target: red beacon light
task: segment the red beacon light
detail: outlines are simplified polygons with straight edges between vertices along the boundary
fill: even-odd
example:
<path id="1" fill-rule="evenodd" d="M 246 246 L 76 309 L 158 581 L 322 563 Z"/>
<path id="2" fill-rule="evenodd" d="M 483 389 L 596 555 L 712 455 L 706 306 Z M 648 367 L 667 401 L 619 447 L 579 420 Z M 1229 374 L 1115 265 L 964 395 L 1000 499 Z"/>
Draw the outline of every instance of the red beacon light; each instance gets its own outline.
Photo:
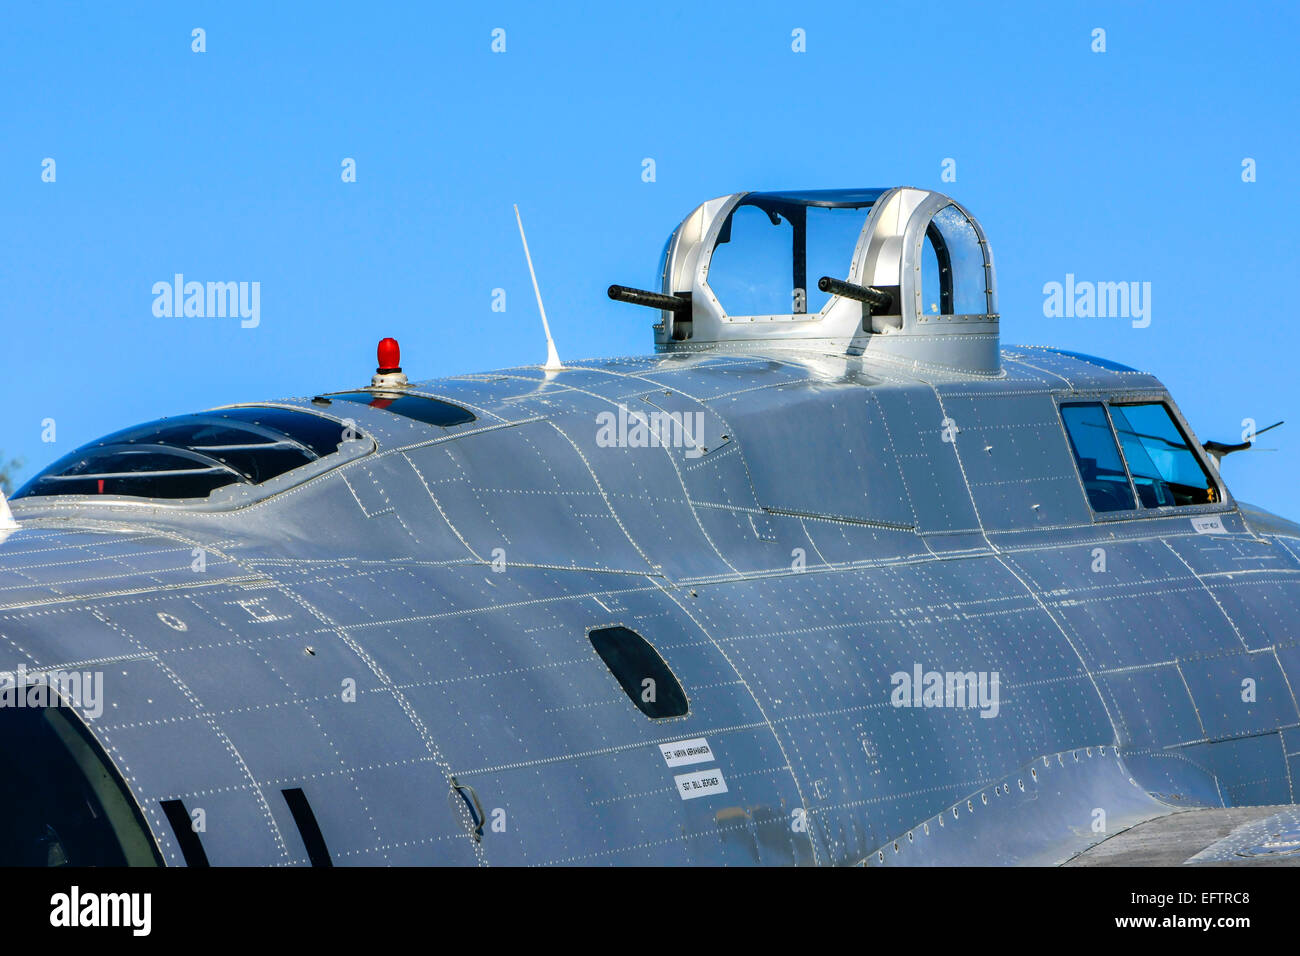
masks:
<path id="1" fill-rule="evenodd" d="M 408 385 L 407 377 L 403 373 L 400 364 L 400 348 L 397 340 L 391 337 L 385 337 L 379 341 L 377 348 L 377 358 L 378 366 L 372 380 L 372 387 L 404 387 Z"/>
<path id="2" fill-rule="evenodd" d="M 380 340 L 377 349 L 378 368 L 376 372 L 383 373 L 400 372 L 400 348 L 398 342 L 393 338 L 387 337 Z"/>

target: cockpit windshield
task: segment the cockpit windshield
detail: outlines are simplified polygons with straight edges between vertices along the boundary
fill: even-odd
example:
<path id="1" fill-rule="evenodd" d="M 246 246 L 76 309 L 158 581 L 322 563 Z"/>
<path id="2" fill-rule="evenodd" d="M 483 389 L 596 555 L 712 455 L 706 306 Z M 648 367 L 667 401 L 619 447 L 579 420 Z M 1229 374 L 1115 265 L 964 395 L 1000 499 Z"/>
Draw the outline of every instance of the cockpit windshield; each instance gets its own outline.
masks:
<path id="1" fill-rule="evenodd" d="M 256 485 L 336 452 L 345 437 L 357 437 L 339 423 L 317 415 L 274 407 L 240 407 L 162 419 L 119 431 L 81 447 L 50 465 L 17 491 L 13 498 L 49 495 L 110 495 L 168 499 L 201 498 L 226 485 Z"/>

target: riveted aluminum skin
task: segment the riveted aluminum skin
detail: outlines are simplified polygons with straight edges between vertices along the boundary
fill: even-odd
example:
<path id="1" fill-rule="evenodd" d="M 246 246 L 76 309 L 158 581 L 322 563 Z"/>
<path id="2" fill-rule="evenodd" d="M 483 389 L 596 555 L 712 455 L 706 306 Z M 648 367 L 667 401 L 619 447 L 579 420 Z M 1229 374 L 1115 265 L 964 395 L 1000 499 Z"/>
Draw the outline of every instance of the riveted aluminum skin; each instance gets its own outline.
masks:
<path id="1" fill-rule="evenodd" d="M 0 626 L 6 667 L 95 667 L 104 671 L 109 706 L 87 725 L 126 779 L 168 864 L 182 861 L 159 801 L 177 798 L 207 814 L 204 848 L 213 864 L 306 863 L 306 852 L 278 790 L 304 788 L 336 863 L 835 863 L 884 862 L 1062 862 L 1112 831 L 1092 831 L 1092 810 L 1109 806 L 1111 827 L 1190 806 L 1291 802 L 1300 658 L 1291 627 L 1300 599 L 1296 527 L 1245 515 L 1231 498 L 1190 510 L 1219 516 L 1222 533 L 1199 534 L 1185 509 L 1106 520 L 1089 512 L 1054 405 L 1084 393 L 1166 397 L 1159 381 L 1037 348 L 1005 351 L 998 381 L 912 376 L 870 359 L 774 349 L 754 354 L 676 355 L 586 363 L 549 376 L 534 367 L 419 384 L 416 388 L 473 409 L 479 420 L 442 431 L 359 407 L 356 421 L 378 448 L 255 504 L 222 512 L 30 497 L 12 503 L 21 528 L 0 545 Z M 626 698 L 585 637 L 592 627 L 631 627 L 654 645 L 688 694 L 686 717 L 651 721 Z M 892 707 L 891 674 L 924 668 L 999 674 L 999 709 Z M 702 415 L 706 449 L 601 446 L 596 417 L 624 406 Z M 716 762 L 696 768 L 668 767 L 659 745 L 704 737 Z M 727 792 L 682 800 L 675 776 L 716 768 Z M 488 818 L 480 841 L 459 801 L 447 801 L 451 777 L 474 790 Z M 1025 797 L 1016 780 L 1040 794 L 1033 819 L 1008 809 Z M 1244 678 L 1259 687 L 1253 707 L 1235 705 Z M 1056 756 L 1094 747 L 1082 770 Z M 1092 571 L 1096 547 L 1107 549 L 1107 573 Z M 192 570 L 194 548 L 208 555 L 203 573 Z M 955 441 L 943 441 L 943 420 L 956 422 Z"/>
<path id="2" fill-rule="evenodd" d="M 995 314 L 929 353 L 919 324 L 877 334 L 841 320 L 833 306 L 807 338 L 729 334 L 717 315 L 714 344 L 662 341 L 659 354 L 412 382 L 408 390 L 470 409 L 475 421 L 440 428 L 361 404 L 348 410 L 361 437 L 319 468 L 290 474 L 221 507 L 91 496 L 23 497 L 11 502 L 17 528 L 0 536 L 0 670 L 97 670 L 104 675 L 105 709 L 83 721 L 125 783 L 167 865 L 186 861 L 162 803 L 177 800 L 206 817 L 201 846 L 213 865 L 308 865 L 309 853 L 282 790 L 302 789 L 334 864 L 1062 864 L 1134 825 L 1187 809 L 1294 804 L 1299 755 L 1300 526 L 1236 502 L 1214 468 L 1212 504 L 1097 513 L 1091 509 L 1059 410 L 1065 401 L 1166 401 L 1200 457 L 1201 447 L 1157 377 L 1108 362 L 1040 347 L 985 351 Z M 633 630 L 651 644 L 687 699 L 685 715 L 651 718 L 596 652 L 588 633 L 614 625 Z M 909 243 L 945 196 L 882 190 L 853 261 L 863 270 L 887 201 L 897 201 L 890 236 Z M 701 269 L 700 247 L 733 197 L 703 206 L 674 234 L 664 278 Z M 321 406 L 301 397 L 272 403 L 324 416 Z M 931 707 L 929 674 L 955 675 Z M 1280 817 L 1251 846 L 1294 828 Z M 894 336 L 912 344 L 880 347 L 868 340 Z"/>

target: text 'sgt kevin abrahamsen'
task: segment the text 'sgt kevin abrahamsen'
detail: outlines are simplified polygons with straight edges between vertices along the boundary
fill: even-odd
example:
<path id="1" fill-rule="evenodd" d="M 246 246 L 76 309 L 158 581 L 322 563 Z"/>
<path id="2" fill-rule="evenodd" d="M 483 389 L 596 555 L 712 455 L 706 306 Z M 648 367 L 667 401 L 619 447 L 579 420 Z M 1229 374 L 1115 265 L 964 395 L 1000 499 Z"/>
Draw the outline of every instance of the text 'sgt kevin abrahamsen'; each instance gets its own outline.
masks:
<path id="1" fill-rule="evenodd" d="M 1219 471 L 1223 456 L 1251 445 L 1200 442 L 1157 377 L 1104 359 L 1042 347 L 1001 347 L 993 255 L 981 226 L 959 203 L 930 190 L 899 188 L 725 195 L 697 207 L 667 240 L 657 292 L 612 285 L 610 297 L 655 310 L 654 355 L 564 364 L 549 339 L 545 365 L 409 382 L 393 339 L 380 342 L 378 372 L 307 397 L 235 405 L 123 429 L 61 457 L 0 505 L 0 740 L 24 762 L 0 787 L 0 863 L 29 865 L 640 864 L 1033 864 L 1284 860 L 1300 851 L 1298 807 L 1300 526 L 1236 501 Z"/>

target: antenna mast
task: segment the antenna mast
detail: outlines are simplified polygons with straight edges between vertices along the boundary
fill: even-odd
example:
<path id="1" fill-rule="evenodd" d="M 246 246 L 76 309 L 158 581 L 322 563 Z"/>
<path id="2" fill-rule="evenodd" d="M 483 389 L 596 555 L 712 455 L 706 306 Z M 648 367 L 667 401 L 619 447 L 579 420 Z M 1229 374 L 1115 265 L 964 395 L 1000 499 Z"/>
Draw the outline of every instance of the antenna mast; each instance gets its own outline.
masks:
<path id="1" fill-rule="evenodd" d="M 556 371 L 563 368 L 552 338 L 542 300 L 521 219 L 517 204 L 515 204 L 514 209 L 520 232 L 524 250 L 543 325 L 546 338 L 548 355 L 544 368 L 548 371 Z"/>

